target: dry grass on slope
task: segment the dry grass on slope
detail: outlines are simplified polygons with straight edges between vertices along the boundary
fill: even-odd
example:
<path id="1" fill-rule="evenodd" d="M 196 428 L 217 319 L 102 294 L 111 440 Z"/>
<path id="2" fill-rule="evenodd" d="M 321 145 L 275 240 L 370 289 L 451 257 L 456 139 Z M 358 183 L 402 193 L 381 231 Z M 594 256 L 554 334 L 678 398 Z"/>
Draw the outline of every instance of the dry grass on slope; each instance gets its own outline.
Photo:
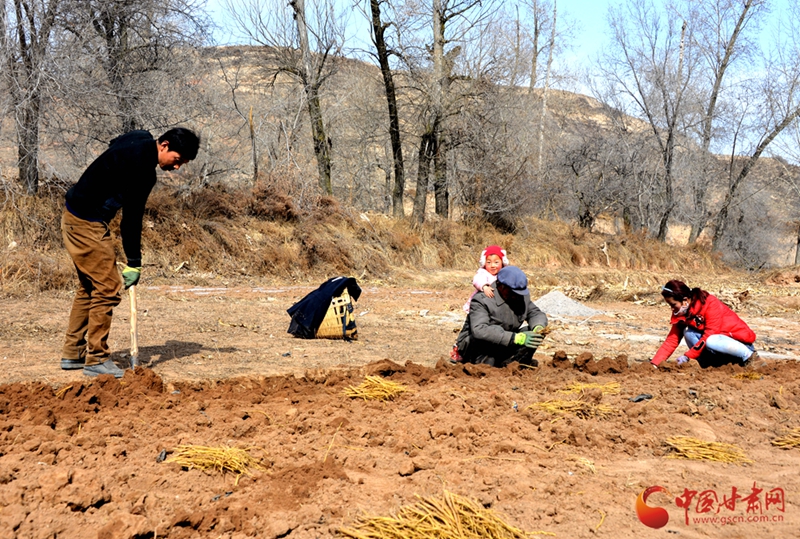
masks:
<path id="1" fill-rule="evenodd" d="M 380 214 L 366 214 L 341 206 L 334 198 L 322 197 L 300 209 L 290 197 L 261 185 L 238 191 L 217 186 L 186 192 L 164 185 L 156 189 L 148 201 L 143 230 L 143 251 L 146 274 L 151 283 L 183 281 L 202 284 L 216 278 L 312 282 L 334 275 L 347 274 L 374 281 L 414 280 L 436 270 L 475 271 L 481 249 L 490 244 L 499 244 L 508 250 L 511 262 L 536 275 L 541 286 L 563 284 L 567 280 L 579 286 L 597 281 L 596 273 L 614 274 L 621 279 L 633 278 L 630 272 L 727 272 L 708 252 L 698 249 L 672 247 L 652 241 L 641 235 L 613 236 L 593 234 L 561 222 L 527 221 L 528 232 L 505 234 L 484 223 L 462 223 L 431 217 L 421 226 Z M 64 188 L 43 189 L 37 197 L 18 197 L 0 208 L 0 231 L 4 240 L 4 255 L 0 263 L 0 293 L 26 293 L 34 290 L 69 289 L 74 285 L 73 268 L 61 242 L 60 225 Z M 118 239 L 119 260 L 125 260 Z M 111 226 L 118 233 L 118 218 Z"/>

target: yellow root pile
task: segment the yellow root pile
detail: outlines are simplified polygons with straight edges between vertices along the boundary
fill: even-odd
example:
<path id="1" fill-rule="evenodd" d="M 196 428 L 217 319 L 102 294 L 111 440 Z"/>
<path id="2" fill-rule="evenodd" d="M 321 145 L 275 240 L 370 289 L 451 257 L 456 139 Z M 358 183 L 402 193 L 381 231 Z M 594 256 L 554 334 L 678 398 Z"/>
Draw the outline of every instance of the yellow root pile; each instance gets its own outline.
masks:
<path id="1" fill-rule="evenodd" d="M 377 400 L 386 401 L 393 400 L 397 395 L 410 391 L 406 386 L 386 380 L 378 376 L 366 376 L 364 382 L 358 386 L 348 386 L 344 391 L 345 395 L 352 398 L 360 398 L 366 400 Z"/>
<path id="2" fill-rule="evenodd" d="M 782 448 L 787 449 L 800 447 L 800 428 L 794 428 L 785 435 L 774 439 L 771 441 L 772 445 Z"/>
<path id="3" fill-rule="evenodd" d="M 607 418 L 615 414 L 616 410 L 611 406 L 603 404 L 597 404 L 576 400 L 554 400 L 536 403 L 529 406 L 530 409 L 546 411 L 552 414 L 571 414 L 584 419 L 591 418 L 597 418 L 602 419 Z"/>
<path id="4" fill-rule="evenodd" d="M 250 449 L 243 449 L 225 446 L 219 447 L 210 447 L 186 445 L 182 445 L 175 448 L 172 456 L 168 458 L 165 462 L 173 462 L 189 469 L 195 468 L 205 471 L 229 472 L 237 474 L 236 483 L 242 475 L 252 475 L 251 470 L 266 470 L 263 466 L 249 454 Z"/>
<path id="5" fill-rule="evenodd" d="M 708 442 L 684 436 L 669 437 L 665 442 L 669 450 L 668 458 L 674 458 L 694 460 L 706 460 L 736 464 L 749 463 L 754 462 L 747 458 L 743 450 L 735 445 L 715 442 Z"/>
<path id="6" fill-rule="evenodd" d="M 520 539 L 535 535 L 556 535 L 550 532 L 525 532 L 506 523 L 491 510 L 485 508 L 479 503 L 444 490 L 442 498 L 423 498 L 418 496 L 418 502 L 413 505 L 402 507 L 395 517 L 361 516 L 352 527 L 339 528 L 338 533 L 343 536 L 358 539 Z"/>
<path id="7" fill-rule="evenodd" d="M 572 382 L 564 389 L 557 390 L 560 393 L 581 393 L 588 390 L 597 389 L 601 390 L 602 394 L 615 395 L 620 393 L 621 389 L 619 382 L 610 382 L 605 384 L 591 383 Z"/>

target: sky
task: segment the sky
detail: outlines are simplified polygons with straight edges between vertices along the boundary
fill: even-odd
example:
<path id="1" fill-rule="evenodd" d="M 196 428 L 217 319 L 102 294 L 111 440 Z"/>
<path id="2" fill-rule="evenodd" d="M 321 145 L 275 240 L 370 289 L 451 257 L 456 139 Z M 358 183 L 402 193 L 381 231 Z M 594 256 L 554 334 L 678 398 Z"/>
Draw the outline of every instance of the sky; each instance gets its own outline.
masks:
<path id="1" fill-rule="evenodd" d="M 564 14 L 577 22 L 578 29 L 575 35 L 575 39 L 572 58 L 566 61 L 574 60 L 583 65 L 587 65 L 596 55 L 607 41 L 607 35 L 608 30 L 607 17 L 610 6 L 618 6 L 622 0 L 557 0 L 559 17 Z M 799 0 L 767 0 L 771 6 L 771 12 L 762 28 L 761 35 L 762 46 L 768 48 L 774 26 L 783 12 L 788 9 L 789 3 Z"/>
<path id="2" fill-rule="evenodd" d="M 581 29 L 576 35 L 576 49 L 581 56 L 597 49 L 596 45 L 602 38 L 602 31 L 605 26 L 605 16 L 610 0 L 557 0 L 559 13 L 565 14 L 573 19 L 577 20 Z M 225 6 L 227 0 L 207 0 L 206 4 L 212 15 L 212 19 L 221 26 L 225 25 L 227 10 Z M 231 33 L 224 30 L 216 32 L 215 37 L 220 44 L 225 44 L 231 42 Z M 356 19 L 361 15 L 354 13 L 351 18 Z M 351 5 L 352 1 L 344 0 L 344 4 Z"/>
<path id="3" fill-rule="evenodd" d="M 559 21 L 572 20 L 575 24 L 574 41 L 570 52 L 561 58 L 556 59 L 556 69 L 559 63 L 566 63 L 572 68 L 579 66 L 588 68 L 591 58 L 598 52 L 604 37 L 605 22 L 609 4 L 620 0 L 557 0 Z M 214 33 L 214 37 L 219 45 L 236 43 L 235 31 L 225 29 L 227 18 L 226 0 L 206 0 L 206 4 L 216 24 L 223 28 Z M 348 41 L 348 46 L 352 48 L 371 49 L 368 24 L 362 13 L 352 10 L 349 17 L 351 23 L 350 34 L 357 37 Z M 589 89 L 576 77 L 568 81 L 561 81 L 557 86 L 582 93 L 590 93 Z M 357 0 L 334 0 L 342 5 L 346 9 L 351 8 Z M 315 0 L 305 0 L 308 6 Z M 249 0 L 233 0 L 238 3 Z M 510 0 L 500 0 L 506 2 Z"/>
<path id="4" fill-rule="evenodd" d="M 565 16 L 575 21 L 577 25 L 574 37 L 573 54 L 577 60 L 587 59 L 598 52 L 601 44 L 605 38 L 604 33 L 606 26 L 606 16 L 610 2 L 606 0 L 557 0 L 558 17 Z"/>
<path id="5" fill-rule="evenodd" d="M 571 56 L 565 61 L 586 65 L 599 51 L 606 38 L 607 25 L 606 18 L 610 5 L 617 5 L 622 0 L 557 0 L 559 20 L 571 19 L 577 23 Z M 213 20 L 221 26 L 225 26 L 226 18 L 225 0 L 207 0 L 207 7 L 211 12 Z M 763 35 L 765 40 L 772 25 L 779 16 L 780 12 L 788 7 L 789 3 L 798 0 L 768 0 L 773 6 L 773 12 L 768 24 L 764 25 Z M 215 33 L 215 37 L 220 44 L 228 44 L 235 41 L 230 31 L 222 30 Z M 367 33 L 366 24 L 359 13 L 353 12 L 350 17 L 352 24 L 364 24 L 364 29 L 353 30 L 353 33 Z M 336 0 L 344 6 L 352 6 L 355 0 Z M 366 46 L 369 42 L 365 40 L 362 46 Z M 310 3 L 315 0 L 306 0 Z M 235 0 L 239 2 L 247 0 Z"/>
<path id="6" fill-rule="evenodd" d="M 618 5 L 625 0 L 556 0 L 558 7 L 558 21 L 573 20 L 576 27 L 571 52 L 556 61 L 569 67 L 574 76 L 563 80 L 555 85 L 561 88 L 589 95 L 593 94 L 578 72 L 584 70 L 589 71 L 597 55 L 608 42 L 608 33 L 607 17 L 609 7 Z M 768 49 L 772 41 L 772 34 L 781 16 L 789 7 L 790 3 L 799 0 L 767 0 L 771 11 L 762 25 L 761 38 L 762 48 Z M 352 28 L 349 28 L 349 33 L 360 36 L 360 44 L 353 41 L 347 44 L 351 47 L 371 48 L 367 24 L 362 13 L 352 11 L 350 17 Z M 793 161 L 800 160 L 800 152 L 797 148 L 796 139 L 785 133 L 770 146 L 781 155 L 794 155 Z M 226 23 L 226 0 L 205 0 L 214 21 L 223 28 Z M 230 44 L 236 42 L 235 35 L 231 30 L 222 30 L 215 34 L 218 44 Z M 364 0 L 332 0 L 347 8 L 360 1 L 364 6 Z M 248 2 L 251 0 L 232 0 L 236 2 Z M 307 6 L 316 0 L 306 0 Z M 508 3 L 513 0 L 500 0 Z M 358 23 L 364 27 L 355 27 Z"/>

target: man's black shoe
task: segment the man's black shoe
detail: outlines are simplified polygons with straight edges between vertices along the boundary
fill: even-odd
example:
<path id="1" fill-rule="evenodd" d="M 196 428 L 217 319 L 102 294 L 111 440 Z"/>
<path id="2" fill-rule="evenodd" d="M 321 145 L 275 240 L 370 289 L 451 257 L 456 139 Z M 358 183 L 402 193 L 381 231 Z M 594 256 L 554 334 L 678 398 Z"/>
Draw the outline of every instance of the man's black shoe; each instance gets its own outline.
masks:
<path id="1" fill-rule="evenodd" d="M 61 358 L 61 369 L 66 370 L 74 370 L 83 369 L 85 365 L 85 359 L 71 359 Z"/>
<path id="2" fill-rule="evenodd" d="M 109 359 L 104 362 L 96 365 L 83 366 L 83 373 L 88 376 L 94 377 L 105 374 L 110 374 L 117 378 L 122 378 L 125 372 L 117 367 L 112 360 Z"/>

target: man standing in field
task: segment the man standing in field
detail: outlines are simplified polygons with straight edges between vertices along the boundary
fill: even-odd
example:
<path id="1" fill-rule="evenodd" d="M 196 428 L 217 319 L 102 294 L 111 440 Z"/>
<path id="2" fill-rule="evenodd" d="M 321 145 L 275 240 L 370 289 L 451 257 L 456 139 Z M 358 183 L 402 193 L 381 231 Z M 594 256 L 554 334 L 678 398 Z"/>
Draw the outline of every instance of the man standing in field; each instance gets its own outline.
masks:
<path id="1" fill-rule="evenodd" d="M 108 148 L 88 167 L 79 180 L 66 194 L 66 207 L 62 217 L 62 233 L 65 246 L 75 265 L 80 283 L 73 302 L 61 360 L 61 368 L 65 370 L 83 369 L 84 374 L 92 377 L 107 373 L 121 379 L 123 372 L 111 360 L 107 342 L 111 325 L 113 308 L 120 303 L 122 286 L 126 289 L 139 281 L 142 266 L 141 251 L 142 220 L 147 199 L 156 182 L 156 165 L 165 171 L 174 170 L 196 157 L 199 147 L 199 137 L 186 128 L 173 128 L 155 140 L 149 132 L 143 130 L 131 131 L 112 140 Z M 121 277 L 116 265 L 116 257 L 109 224 L 121 207 L 123 212 L 120 230 L 127 262 Z"/>

